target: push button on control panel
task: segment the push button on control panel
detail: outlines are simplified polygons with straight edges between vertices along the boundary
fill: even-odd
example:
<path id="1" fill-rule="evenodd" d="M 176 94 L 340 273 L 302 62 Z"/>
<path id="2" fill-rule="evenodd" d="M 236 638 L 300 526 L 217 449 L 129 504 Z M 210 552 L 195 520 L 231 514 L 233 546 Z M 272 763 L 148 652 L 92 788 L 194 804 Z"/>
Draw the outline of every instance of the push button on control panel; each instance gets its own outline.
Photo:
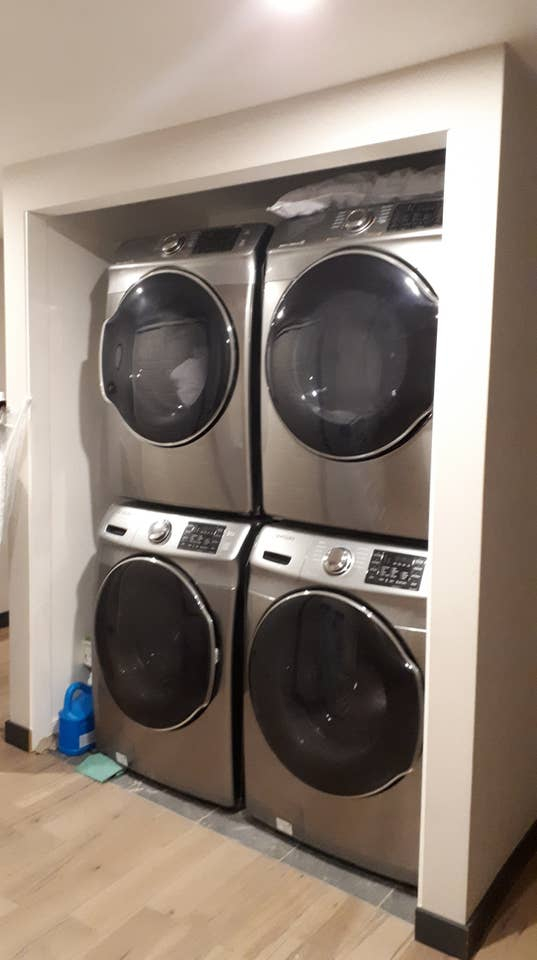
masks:
<path id="1" fill-rule="evenodd" d="M 376 549 L 372 554 L 365 580 L 367 584 L 380 585 L 409 590 L 419 590 L 425 567 L 426 558 L 408 554 L 398 553 Z"/>
<path id="2" fill-rule="evenodd" d="M 184 531 L 178 545 L 178 549 L 216 554 L 225 531 L 225 525 L 219 525 L 193 522 L 189 522 Z"/>

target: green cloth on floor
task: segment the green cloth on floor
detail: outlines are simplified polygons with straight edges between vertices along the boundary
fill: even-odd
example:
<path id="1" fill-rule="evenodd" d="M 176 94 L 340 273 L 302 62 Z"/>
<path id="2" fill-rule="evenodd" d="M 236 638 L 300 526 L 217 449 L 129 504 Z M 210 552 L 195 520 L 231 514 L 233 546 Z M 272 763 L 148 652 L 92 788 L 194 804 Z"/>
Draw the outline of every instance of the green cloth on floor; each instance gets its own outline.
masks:
<path id="1" fill-rule="evenodd" d="M 101 753 L 92 753 L 83 760 L 76 768 L 82 774 L 92 779 L 102 783 L 124 772 L 124 768 L 109 757 Z"/>

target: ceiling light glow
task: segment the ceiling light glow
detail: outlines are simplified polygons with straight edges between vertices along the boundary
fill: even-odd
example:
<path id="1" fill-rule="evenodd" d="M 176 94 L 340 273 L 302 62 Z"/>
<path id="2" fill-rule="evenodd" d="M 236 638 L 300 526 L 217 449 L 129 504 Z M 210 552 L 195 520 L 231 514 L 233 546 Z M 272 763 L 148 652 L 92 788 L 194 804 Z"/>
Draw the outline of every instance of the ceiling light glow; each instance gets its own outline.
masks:
<path id="1" fill-rule="evenodd" d="M 296 14 L 304 13 L 311 9 L 318 4 L 319 0 L 266 0 L 267 4 L 274 9 L 278 10 L 279 12 L 293 15 Z"/>

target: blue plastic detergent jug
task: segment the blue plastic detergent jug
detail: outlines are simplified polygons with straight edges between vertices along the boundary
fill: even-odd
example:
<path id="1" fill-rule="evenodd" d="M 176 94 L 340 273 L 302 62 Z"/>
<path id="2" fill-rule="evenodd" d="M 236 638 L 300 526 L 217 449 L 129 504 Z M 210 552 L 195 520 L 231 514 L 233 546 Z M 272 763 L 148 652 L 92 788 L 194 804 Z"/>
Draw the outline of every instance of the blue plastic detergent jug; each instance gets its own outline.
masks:
<path id="1" fill-rule="evenodd" d="M 95 743 L 93 700 L 91 687 L 81 682 L 76 682 L 69 685 L 65 694 L 64 705 L 59 714 L 59 727 L 58 750 L 64 754 L 71 756 L 79 755 L 91 749 Z"/>

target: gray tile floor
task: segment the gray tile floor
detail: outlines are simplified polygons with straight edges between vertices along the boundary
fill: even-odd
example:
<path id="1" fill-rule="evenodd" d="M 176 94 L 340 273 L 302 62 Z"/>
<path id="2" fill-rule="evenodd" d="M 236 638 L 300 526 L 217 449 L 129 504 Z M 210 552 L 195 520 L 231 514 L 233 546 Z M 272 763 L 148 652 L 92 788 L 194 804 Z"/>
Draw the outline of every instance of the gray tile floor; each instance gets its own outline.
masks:
<path id="1" fill-rule="evenodd" d="M 277 860 L 284 861 L 302 872 L 320 879 L 350 894 L 358 897 L 402 919 L 413 922 L 416 905 L 416 898 L 413 889 L 396 885 L 327 856 L 313 851 L 249 819 L 243 811 L 227 811 L 178 794 L 142 779 L 128 771 L 113 781 L 118 787 L 140 795 L 221 834 L 234 839 L 241 843 Z"/>

